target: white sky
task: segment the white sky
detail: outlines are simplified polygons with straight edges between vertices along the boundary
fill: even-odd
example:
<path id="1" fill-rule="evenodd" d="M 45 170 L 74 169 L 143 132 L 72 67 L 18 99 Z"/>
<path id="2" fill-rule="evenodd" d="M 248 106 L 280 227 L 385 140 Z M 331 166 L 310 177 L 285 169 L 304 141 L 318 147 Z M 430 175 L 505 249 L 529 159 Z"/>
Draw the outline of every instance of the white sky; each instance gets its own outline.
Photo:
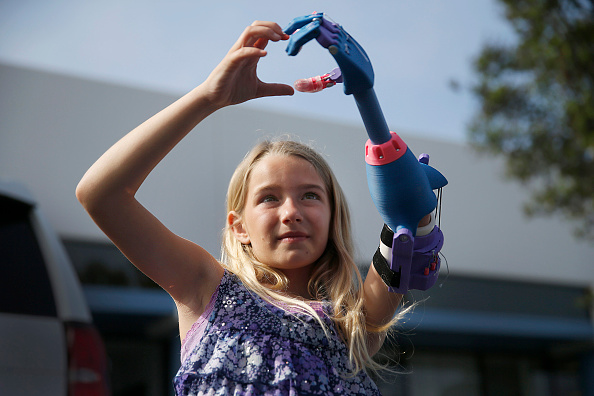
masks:
<path id="1" fill-rule="evenodd" d="M 304 1 L 286 2 L 229 0 L 225 1 L 173 0 L 166 1 L 80 0 L 1 0 L 0 5 L 0 62 L 32 67 L 142 88 L 153 89 L 181 95 L 201 82 L 224 55 L 244 28 L 256 19 L 277 21 L 283 28 L 295 17 L 321 10 L 342 26 L 362 45 L 370 57 L 375 71 L 375 89 L 390 129 L 444 140 L 463 141 L 476 103 L 467 89 L 473 81 L 471 62 L 485 42 L 509 42 L 514 38 L 496 0 L 464 0 Z M 293 113 L 315 118 L 320 117 L 335 121 L 362 124 L 353 99 L 345 95 L 340 85 L 316 94 L 297 93 L 292 98 L 267 98 L 250 102 L 247 106 Z M 295 57 L 286 56 L 285 43 L 269 45 L 269 56 L 260 62 L 260 76 L 264 81 L 291 83 L 297 79 L 326 73 L 336 66 L 334 60 L 316 41 L 312 41 Z M 449 87 L 452 80 L 458 81 L 463 88 L 456 93 Z"/>

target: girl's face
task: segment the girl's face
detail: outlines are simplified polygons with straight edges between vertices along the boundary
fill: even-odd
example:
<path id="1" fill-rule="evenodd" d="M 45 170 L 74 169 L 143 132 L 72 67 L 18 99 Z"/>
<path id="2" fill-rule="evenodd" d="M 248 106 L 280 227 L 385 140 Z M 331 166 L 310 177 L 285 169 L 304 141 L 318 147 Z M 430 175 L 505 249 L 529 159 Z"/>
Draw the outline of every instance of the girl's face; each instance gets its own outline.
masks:
<path id="1" fill-rule="evenodd" d="M 272 267 L 283 271 L 287 276 L 295 270 L 310 270 L 310 266 L 323 254 L 328 241 L 331 213 L 330 200 L 325 185 L 315 168 L 308 161 L 296 156 L 268 155 L 259 161 L 253 169 L 249 181 L 244 212 L 238 224 L 233 228 L 236 236 L 242 244 L 251 244 L 253 253 L 258 260 Z M 237 213 L 231 212 L 228 221 L 233 222 L 237 217 Z"/>

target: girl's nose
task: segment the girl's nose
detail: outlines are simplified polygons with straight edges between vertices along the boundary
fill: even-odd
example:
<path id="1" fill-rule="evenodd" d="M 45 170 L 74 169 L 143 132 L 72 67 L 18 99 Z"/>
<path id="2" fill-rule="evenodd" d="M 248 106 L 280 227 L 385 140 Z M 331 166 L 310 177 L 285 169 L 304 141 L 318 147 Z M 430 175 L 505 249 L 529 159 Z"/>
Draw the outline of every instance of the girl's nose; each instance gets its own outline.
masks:
<path id="1" fill-rule="evenodd" d="M 284 223 L 301 222 L 303 219 L 301 212 L 298 205 L 290 199 L 287 199 L 283 205 L 281 211 L 282 222 Z"/>

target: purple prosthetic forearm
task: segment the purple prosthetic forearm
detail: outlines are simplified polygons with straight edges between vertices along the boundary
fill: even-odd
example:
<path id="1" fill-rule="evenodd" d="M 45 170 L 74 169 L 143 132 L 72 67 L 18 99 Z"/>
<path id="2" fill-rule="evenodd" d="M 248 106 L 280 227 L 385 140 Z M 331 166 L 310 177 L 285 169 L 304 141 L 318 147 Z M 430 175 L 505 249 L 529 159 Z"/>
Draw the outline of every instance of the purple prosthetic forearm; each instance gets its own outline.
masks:
<path id="1" fill-rule="evenodd" d="M 426 290 L 435 284 L 438 276 L 441 262 L 439 254 L 444 242 L 443 232 L 436 225 L 428 235 L 412 237 L 412 233 L 406 229 L 402 229 L 395 233 L 385 224 L 381 234 L 380 245 L 373 259 L 373 264 L 376 270 L 388 287 L 391 292 L 405 294 L 409 289 Z"/>

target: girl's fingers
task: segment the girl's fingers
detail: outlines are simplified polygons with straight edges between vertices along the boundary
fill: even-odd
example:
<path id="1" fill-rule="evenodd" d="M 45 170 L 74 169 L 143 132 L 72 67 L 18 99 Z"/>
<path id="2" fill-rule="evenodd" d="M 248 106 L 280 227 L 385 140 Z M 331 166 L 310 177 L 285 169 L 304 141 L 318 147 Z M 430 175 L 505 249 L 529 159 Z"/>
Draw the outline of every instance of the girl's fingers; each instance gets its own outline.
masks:
<path id="1" fill-rule="evenodd" d="M 256 69 L 260 58 L 266 56 L 265 48 L 269 41 L 285 40 L 289 38 L 278 25 L 272 22 L 263 22 L 257 21 L 247 27 L 224 58 L 208 77 L 206 86 L 214 102 L 223 106 L 240 103 L 256 98 L 266 96 L 276 96 L 291 95 L 295 92 L 291 86 L 284 84 L 271 84 L 262 82 L 257 76 Z"/>
<path id="2" fill-rule="evenodd" d="M 228 56 L 229 61 L 234 64 L 238 62 L 242 62 L 245 60 L 252 59 L 257 62 L 258 59 L 263 57 L 267 55 L 267 53 L 265 50 L 255 47 L 243 47 L 234 51 L 230 54 Z"/>
<path id="3" fill-rule="evenodd" d="M 281 27 L 276 23 L 268 21 L 256 21 L 252 23 L 251 27 L 264 27 L 270 29 L 275 35 L 279 37 L 279 39 L 285 37 L 289 37 L 283 31 Z"/>
<path id="4" fill-rule="evenodd" d="M 257 39 L 253 45 L 253 47 L 263 50 L 265 49 L 268 43 L 268 39 L 260 38 L 258 39 Z"/>
<path id="5" fill-rule="evenodd" d="M 257 92 L 257 97 L 276 96 L 290 96 L 294 94 L 294 90 L 292 86 L 284 84 L 276 83 L 262 83 Z"/>
<path id="6" fill-rule="evenodd" d="M 256 47 L 262 49 L 264 49 L 269 41 L 274 41 L 285 40 L 290 37 L 284 33 L 278 24 L 272 22 L 262 21 L 256 21 L 245 29 L 238 41 L 238 47 Z"/>

